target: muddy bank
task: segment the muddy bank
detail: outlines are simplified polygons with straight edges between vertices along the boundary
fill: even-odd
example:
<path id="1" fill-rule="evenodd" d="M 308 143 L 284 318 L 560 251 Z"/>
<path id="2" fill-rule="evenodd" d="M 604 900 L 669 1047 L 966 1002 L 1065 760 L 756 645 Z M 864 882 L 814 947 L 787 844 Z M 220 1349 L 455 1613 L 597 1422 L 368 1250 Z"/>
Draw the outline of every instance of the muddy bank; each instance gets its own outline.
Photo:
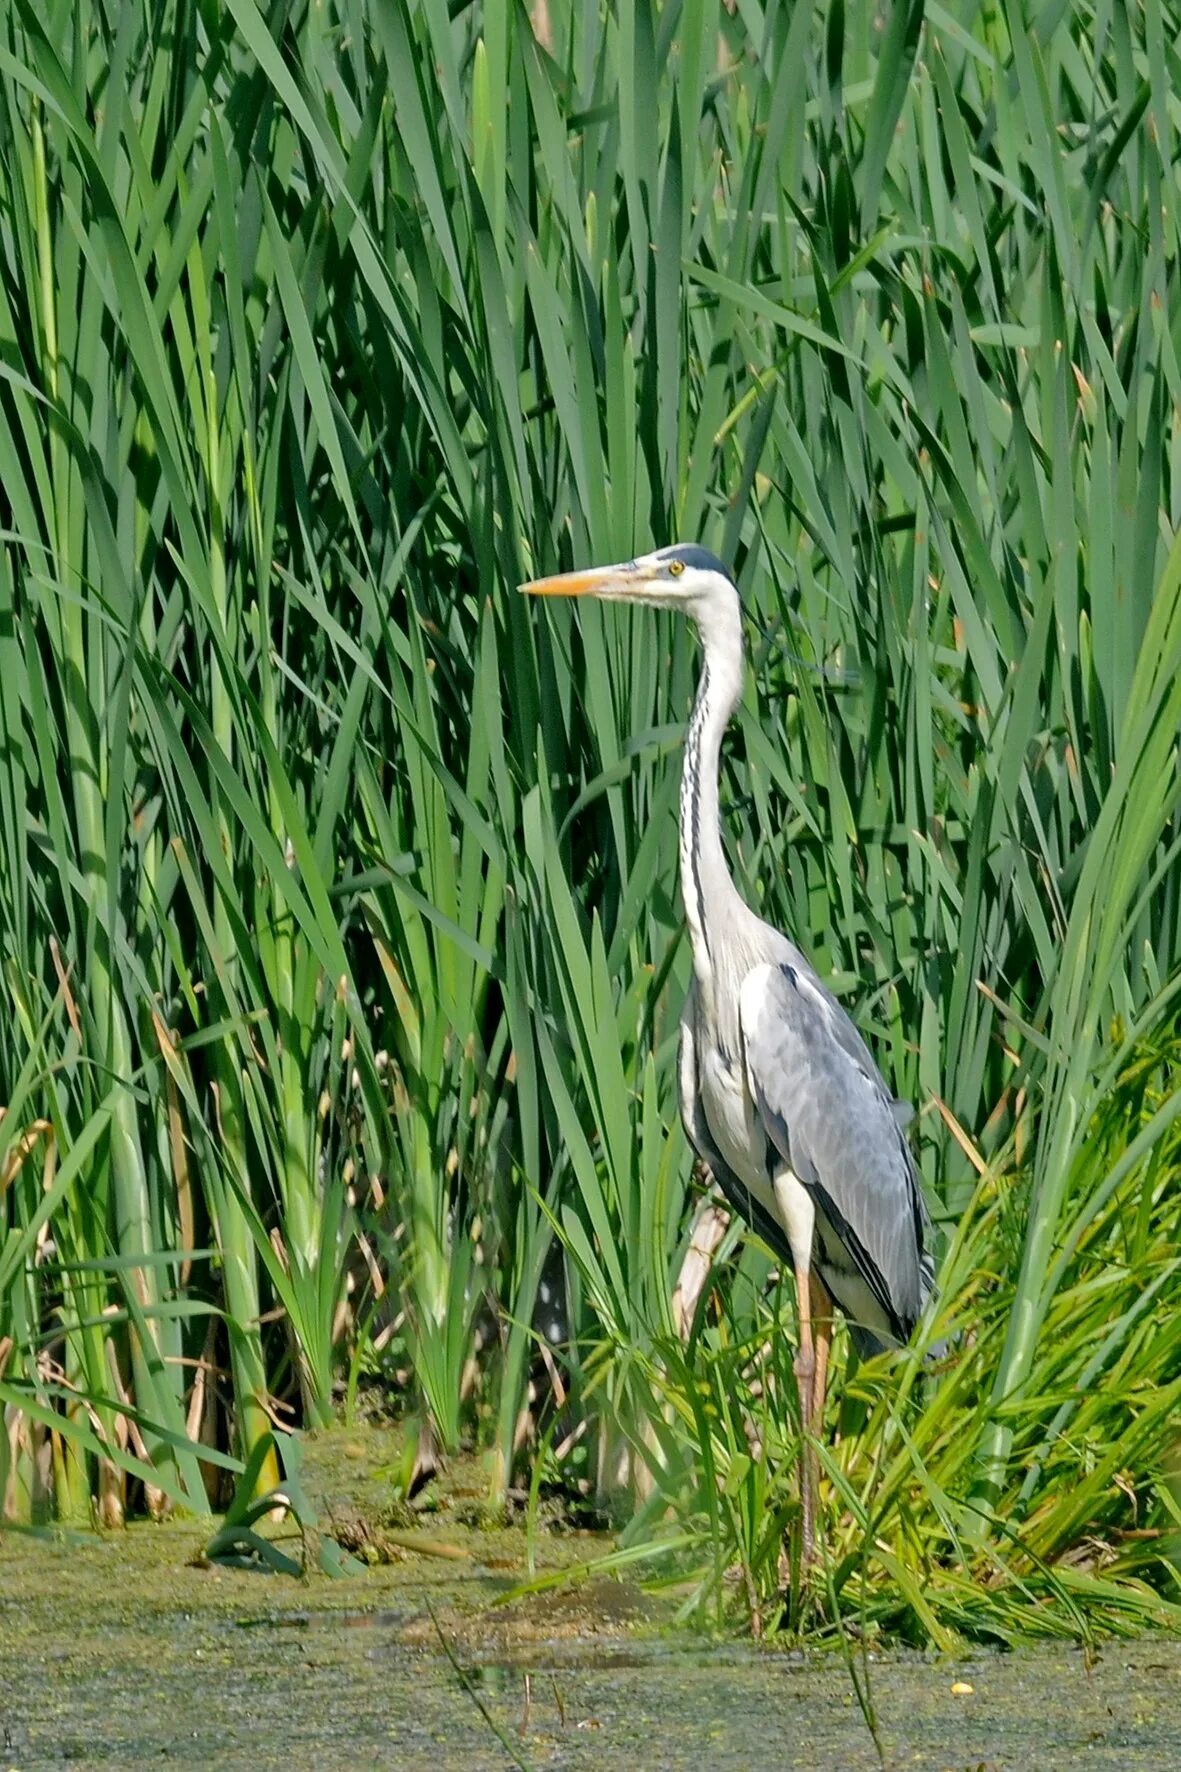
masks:
<path id="1" fill-rule="evenodd" d="M 493 1604 L 525 1575 L 525 1534 L 468 1524 L 462 1494 L 399 1530 L 391 1561 L 347 1580 L 277 1578 L 199 1565 L 207 1529 L 193 1524 L 138 1525 L 109 1538 L 0 1536 L 0 1763 L 4 1767 L 140 1767 L 175 1760 L 230 1768 L 379 1767 L 694 1768 L 875 1768 L 879 1761 L 841 1657 L 712 1642 L 672 1630 L 666 1606 L 627 1583 L 601 1579 L 504 1605 Z M 1161 1772 L 1181 1766 L 1181 1643 L 1157 1639 L 1105 1646 L 1089 1668 L 1081 1652 L 1066 1648 L 933 1660 L 910 1654 L 886 1655 L 871 1663 L 872 1697 L 890 1766 L 1010 1771 L 1080 1767 Z M 544 1538 L 538 1554 L 545 1567 L 581 1562 L 596 1548 L 594 1539 L 569 1531 Z M 344 1517 L 348 1459 L 332 1460 L 325 1505 Z"/>

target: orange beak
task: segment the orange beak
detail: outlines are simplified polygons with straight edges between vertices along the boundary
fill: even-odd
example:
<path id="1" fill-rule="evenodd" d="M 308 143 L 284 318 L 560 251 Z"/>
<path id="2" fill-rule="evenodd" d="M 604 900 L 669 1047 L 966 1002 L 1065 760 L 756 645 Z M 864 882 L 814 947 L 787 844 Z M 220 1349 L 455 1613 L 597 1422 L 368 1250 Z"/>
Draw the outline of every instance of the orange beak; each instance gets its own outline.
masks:
<path id="1" fill-rule="evenodd" d="M 521 584 L 517 589 L 524 594 L 543 596 L 575 596 L 599 594 L 617 579 L 618 567 L 590 569 L 545 577 Z"/>

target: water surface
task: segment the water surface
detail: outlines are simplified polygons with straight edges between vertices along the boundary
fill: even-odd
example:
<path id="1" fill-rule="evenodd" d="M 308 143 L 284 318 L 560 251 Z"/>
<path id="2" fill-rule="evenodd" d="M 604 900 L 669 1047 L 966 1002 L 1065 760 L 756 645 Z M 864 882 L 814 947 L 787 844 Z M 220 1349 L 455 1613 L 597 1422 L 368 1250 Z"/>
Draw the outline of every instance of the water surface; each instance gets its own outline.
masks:
<path id="1" fill-rule="evenodd" d="M 469 1557 L 414 1555 L 351 1580 L 294 1580 L 192 1566 L 205 1534 L 194 1524 L 144 1525 L 111 1536 L 52 1541 L 0 1533 L 0 1761 L 4 1767 L 146 1767 L 174 1761 L 231 1768 L 376 1767 L 566 1768 L 875 1768 L 879 1761 L 840 1658 L 828 1652 L 801 1655 L 671 1633 L 638 1588 L 604 1579 L 489 1610 L 523 1558 L 521 1535 L 438 1530 L 438 1540 Z M 869 1668 L 880 1730 L 891 1766 L 952 1769 L 1103 1768 L 1131 1772 L 1181 1768 L 1181 1643 L 1156 1638 L 1106 1646 L 1089 1668 L 1082 1653 L 1066 1647 L 935 1660 L 904 1652 L 876 1659 Z"/>

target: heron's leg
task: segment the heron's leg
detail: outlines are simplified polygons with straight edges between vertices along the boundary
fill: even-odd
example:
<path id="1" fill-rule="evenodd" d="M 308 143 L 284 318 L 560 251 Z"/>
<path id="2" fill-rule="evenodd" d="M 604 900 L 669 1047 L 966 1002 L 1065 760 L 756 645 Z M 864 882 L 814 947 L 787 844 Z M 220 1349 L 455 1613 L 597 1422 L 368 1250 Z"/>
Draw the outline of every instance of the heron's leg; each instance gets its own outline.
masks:
<path id="1" fill-rule="evenodd" d="M 810 1276 L 811 1290 L 811 1310 L 813 1323 L 815 1356 L 815 1367 L 813 1387 L 812 1414 L 815 1430 L 818 1434 L 823 1431 L 823 1421 L 829 1358 L 833 1328 L 832 1313 L 832 1300 L 822 1280 L 814 1271 Z"/>
<path id="2" fill-rule="evenodd" d="M 815 1373 L 815 1352 L 813 1343 L 810 1274 L 815 1221 L 815 1209 L 809 1192 L 787 1166 L 772 1177 L 778 1217 L 784 1227 L 792 1255 L 796 1285 L 799 1328 L 799 1344 L 794 1366 L 799 1392 L 801 1428 L 804 1437 L 800 1460 L 802 1562 L 806 1566 L 812 1562 L 814 1554 L 814 1459 L 806 1439 L 812 1428 Z"/>
<path id="3" fill-rule="evenodd" d="M 824 1414 L 826 1387 L 832 1332 L 832 1301 L 821 1279 L 814 1271 L 810 1276 L 811 1310 L 813 1325 L 815 1358 L 811 1405 L 812 1434 L 817 1438 L 824 1432 Z M 818 1505 L 819 1493 L 819 1462 L 814 1443 L 805 1448 L 805 1455 L 811 1463 L 811 1487 L 814 1513 Z"/>
<path id="4" fill-rule="evenodd" d="M 805 1567 L 814 1560 L 814 1543 L 815 1455 L 808 1438 L 812 1430 L 816 1358 L 812 1328 L 812 1297 L 809 1267 L 796 1261 L 795 1268 L 799 1325 L 799 1346 L 793 1367 L 798 1383 L 802 1440 L 799 1466 L 802 1536 L 802 1561 Z"/>
<path id="5" fill-rule="evenodd" d="M 673 1320 L 681 1340 L 687 1341 L 696 1317 L 697 1307 L 712 1270 L 713 1258 L 730 1224 L 730 1214 L 715 1193 L 704 1198 L 694 1219 L 689 1244 L 672 1297 Z M 706 1169 L 707 1182 L 712 1179 Z"/>

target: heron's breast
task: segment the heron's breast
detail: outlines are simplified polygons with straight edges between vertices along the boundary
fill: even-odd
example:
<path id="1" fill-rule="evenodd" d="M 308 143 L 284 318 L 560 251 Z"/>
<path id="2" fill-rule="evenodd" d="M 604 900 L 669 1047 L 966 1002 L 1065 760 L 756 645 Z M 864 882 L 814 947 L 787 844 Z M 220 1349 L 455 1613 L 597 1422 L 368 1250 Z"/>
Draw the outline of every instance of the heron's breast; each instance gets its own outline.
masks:
<path id="1" fill-rule="evenodd" d="M 770 1183 L 767 1137 L 748 1091 L 741 1060 L 730 1057 L 712 1043 L 706 1043 L 699 1056 L 699 1085 L 705 1117 L 719 1153 L 733 1172 L 769 1210 L 774 1210 L 774 1198 Z"/>

